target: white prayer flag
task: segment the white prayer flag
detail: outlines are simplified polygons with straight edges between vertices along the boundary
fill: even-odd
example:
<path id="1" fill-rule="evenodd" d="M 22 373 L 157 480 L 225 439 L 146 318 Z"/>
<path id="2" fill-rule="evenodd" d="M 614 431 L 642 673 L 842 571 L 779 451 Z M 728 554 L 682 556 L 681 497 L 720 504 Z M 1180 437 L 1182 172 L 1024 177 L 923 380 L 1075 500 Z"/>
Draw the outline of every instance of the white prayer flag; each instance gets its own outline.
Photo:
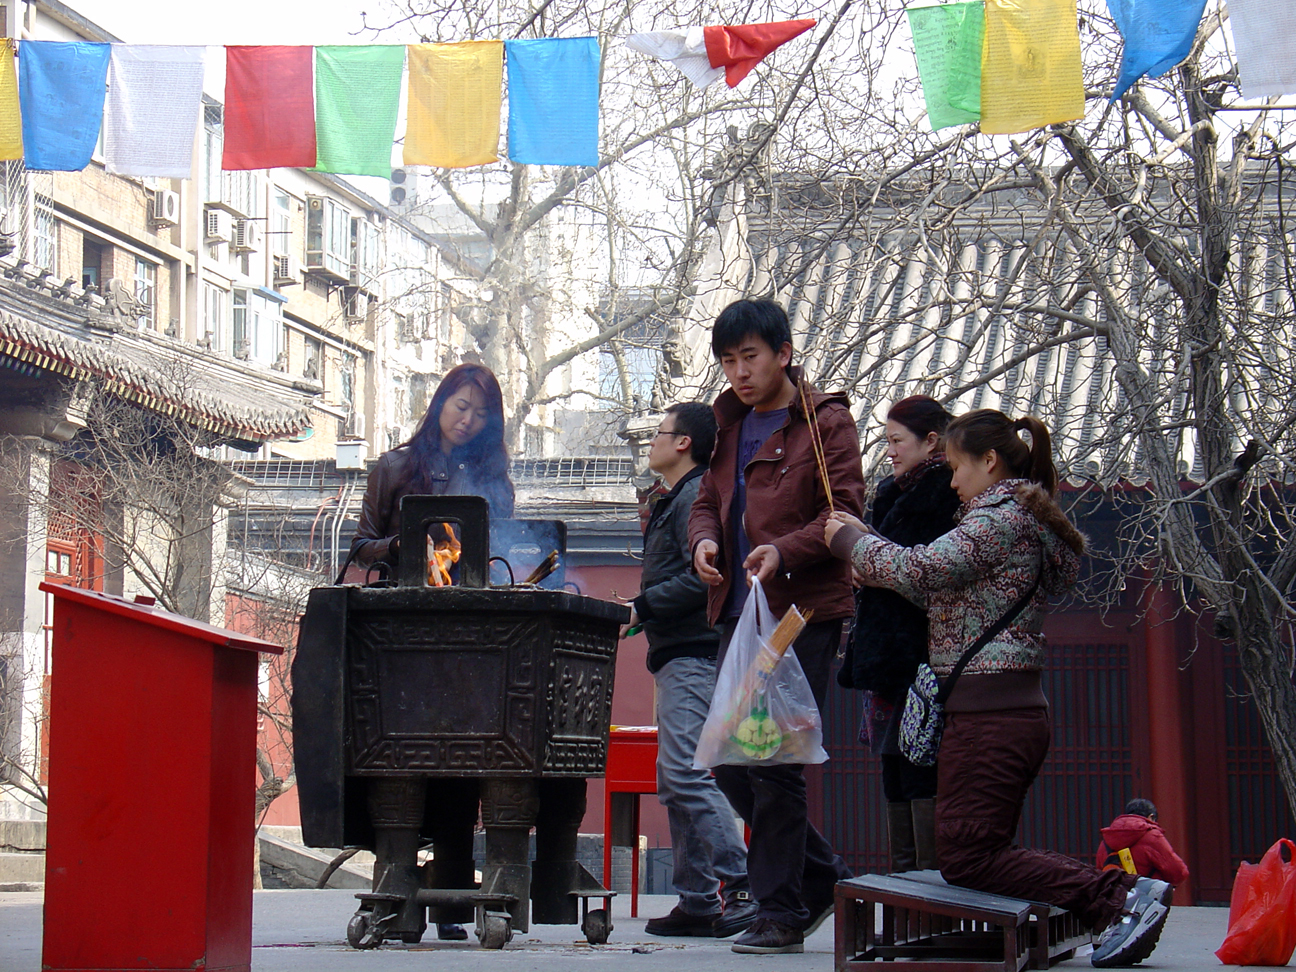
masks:
<path id="1" fill-rule="evenodd" d="M 205 47 L 192 47 L 112 44 L 104 118 L 106 170 L 119 175 L 191 179 L 194 141 L 201 108 Z"/>
<path id="2" fill-rule="evenodd" d="M 672 30 L 630 35 L 625 42 L 626 46 L 641 53 L 671 62 L 697 87 L 703 88 L 725 77 L 725 69 L 721 67 L 712 67 L 708 56 L 703 27 L 692 27 L 685 30 Z"/>
<path id="3" fill-rule="evenodd" d="M 1229 21 L 1232 27 L 1243 94 L 1247 100 L 1296 93 L 1296 4 L 1288 0 L 1229 0 Z"/>

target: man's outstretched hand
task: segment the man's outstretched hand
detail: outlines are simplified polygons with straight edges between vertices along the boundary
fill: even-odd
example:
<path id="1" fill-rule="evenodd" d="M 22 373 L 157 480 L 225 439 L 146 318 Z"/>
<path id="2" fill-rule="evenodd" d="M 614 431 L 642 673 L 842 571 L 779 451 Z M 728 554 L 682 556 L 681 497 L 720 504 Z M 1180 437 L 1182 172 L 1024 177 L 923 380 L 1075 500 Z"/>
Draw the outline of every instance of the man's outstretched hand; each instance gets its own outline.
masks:
<path id="1" fill-rule="evenodd" d="M 705 583 L 711 586 L 719 585 L 723 580 L 723 576 L 716 566 L 716 562 L 719 552 L 719 545 L 714 540 L 701 540 L 695 548 L 693 562 L 696 573 Z"/>
<path id="2" fill-rule="evenodd" d="M 778 570 L 781 564 L 781 556 L 776 547 L 771 544 L 762 544 L 753 549 L 742 564 L 747 571 L 747 577 L 749 585 L 752 579 L 758 580 L 764 585 Z"/>

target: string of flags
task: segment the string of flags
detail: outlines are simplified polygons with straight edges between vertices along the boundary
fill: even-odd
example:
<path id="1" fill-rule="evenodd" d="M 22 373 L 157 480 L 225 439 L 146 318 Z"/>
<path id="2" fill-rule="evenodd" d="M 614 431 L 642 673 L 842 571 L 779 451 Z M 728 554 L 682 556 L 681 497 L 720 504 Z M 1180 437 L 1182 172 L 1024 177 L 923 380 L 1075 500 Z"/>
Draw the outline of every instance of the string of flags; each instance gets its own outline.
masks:
<path id="1" fill-rule="evenodd" d="M 223 170 L 299 167 L 340 174 L 389 177 L 403 84 L 408 92 L 402 162 L 437 167 L 477 166 L 497 162 L 506 66 L 508 83 L 508 158 L 537 165 L 590 166 L 598 165 L 600 46 L 595 36 L 402 45 L 324 46 L 226 46 Z M 51 41 L 0 42 L 0 160 L 21 159 L 33 170 L 78 171 L 89 165 L 102 130 L 106 169 L 121 175 L 190 178 L 194 139 L 200 116 L 206 48 Z M 733 88 L 770 52 L 815 25 L 812 19 L 792 22 L 696 28 L 698 64 L 683 73 L 701 87 L 722 76 Z M 627 46 L 642 50 L 641 39 L 652 35 L 631 35 Z"/>
<path id="2" fill-rule="evenodd" d="M 515 162 L 564 166 L 598 165 L 600 46 L 595 36 L 404 45 L 227 47 L 223 169 L 298 167 L 339 174 L 389 176 L 403 85 L 408 94 L 402 161 L 407 165 L 466 167 L 497 162 L 506 76 L 508 101 L 507 156 Z M 77 171 L 89 165 L 101 132 L 106 168 L 120 175 L 189 179 L 201 106 L 205 47 L 46 41 L 15 41 L 0 38 L 0 160 L 22 159 L 30 170 Z M 1076 0 L 954 0 L 907 8 L 927 113 L 933 130 L 975 122 L 987 134 L 1010 134 L 1083 117 L 1085 104 Z M 817 21 L 806 19 L 771 23 L 687 28 L 629 35 L 626 47 L 671 64 L 701 89 L 723 78 L 733 88 L 769 53 L 812 28 Z M 1142 77 L 1159 77 L 1190 53 L 1206 0 L 1107 0 L 1124 45 L 1112 102 Z M 1289 0 L 1230 0 L 1230 21 L 1244 97 L 1261 98 L 1296 92 L 1296 5 Z"/>
<path id="3" fill-rule="evenodd" d="M 1076 0 L 960 0 L 906 9 L 928 116 L 932 130 L 978 122 L 982 133 L 1009 134 L 1084 117 L 1084 93 Z M 1161 77 L 1190 54 L 1205 7 L 1205 0 L 1106 0 L 1124 43 L 1118 76 L 1110 101 L 1115 102 L 1141 77 Z M 1239 73 L 1246 99 L 1296 92 L 1296 5 L 1287 0 L 1230 0 L 1229 7 Z"/>

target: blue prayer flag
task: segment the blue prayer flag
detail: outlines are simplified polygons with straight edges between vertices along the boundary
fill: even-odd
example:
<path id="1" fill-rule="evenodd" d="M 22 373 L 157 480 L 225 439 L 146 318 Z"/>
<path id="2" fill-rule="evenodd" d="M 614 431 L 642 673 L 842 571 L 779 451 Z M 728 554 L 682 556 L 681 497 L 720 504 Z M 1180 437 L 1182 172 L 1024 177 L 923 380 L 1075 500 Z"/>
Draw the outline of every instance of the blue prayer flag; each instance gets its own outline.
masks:
<path id="1" fill-rule="evenodd" d="M 506 41 L 509 111 L 508 134 L 508 156 L 512 161 L 532 164 L 574 166 L 594 166 L 598 164 L 599 78 L 600 53 L 597 39 L 593 37 L 577 38 L 549 38 Z"/>
<path id="2" fill-rule="evenodd" d="M 1204 10 L 1206 0 L 1107 0 L 1108 8 L 1124 40 L 1120 72 L 1111 101 L 1115 101 L 1142 76 L 1159 77 L 1185 58 L 1190 51 Z"/>
<path id="3" fill-rule="evenodd" d="M 47 171 L 80 171 L 90 163 L 102 123 L 111 45 L 104 43 L 74 42 L 21 41 L 19 51 L 19 84 L 25 164 L 28 169 Z"/>

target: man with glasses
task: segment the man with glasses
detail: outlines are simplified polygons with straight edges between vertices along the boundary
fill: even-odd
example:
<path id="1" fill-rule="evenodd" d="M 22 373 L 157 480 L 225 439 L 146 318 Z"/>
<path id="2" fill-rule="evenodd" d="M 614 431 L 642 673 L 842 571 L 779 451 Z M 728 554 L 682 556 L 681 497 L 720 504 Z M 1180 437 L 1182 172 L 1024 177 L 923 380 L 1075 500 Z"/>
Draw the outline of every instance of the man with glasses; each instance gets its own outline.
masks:
<path id="1" fill-rule="evenodd" d="M 660 936 L 728 937 L 746 929 L 756 917 L 756 906 L 749 896 L 745 849 L 731 808 L 708 770 L 693 769 L 694 752 L 712 699 L 719 636 L 706 619 L 707 587 L 690 568 L 687 540 L 687 522 L 714 444 L 717 425 L 710 405 L 693 401 L 668 408 L 649 450 L 648 467 L 660 476 L 670 491 L 656 500 L 645 531 L 641 591 L 633 600 L 633 614 L 622 635 L 641 622 L 649 644 L 647 663 L 657 687 L 658 757 L 658 798 L 667 807 L 674 861 L 673 882 L 680 900 L 669 914 L 648 920 L 645 931 Z"/>

